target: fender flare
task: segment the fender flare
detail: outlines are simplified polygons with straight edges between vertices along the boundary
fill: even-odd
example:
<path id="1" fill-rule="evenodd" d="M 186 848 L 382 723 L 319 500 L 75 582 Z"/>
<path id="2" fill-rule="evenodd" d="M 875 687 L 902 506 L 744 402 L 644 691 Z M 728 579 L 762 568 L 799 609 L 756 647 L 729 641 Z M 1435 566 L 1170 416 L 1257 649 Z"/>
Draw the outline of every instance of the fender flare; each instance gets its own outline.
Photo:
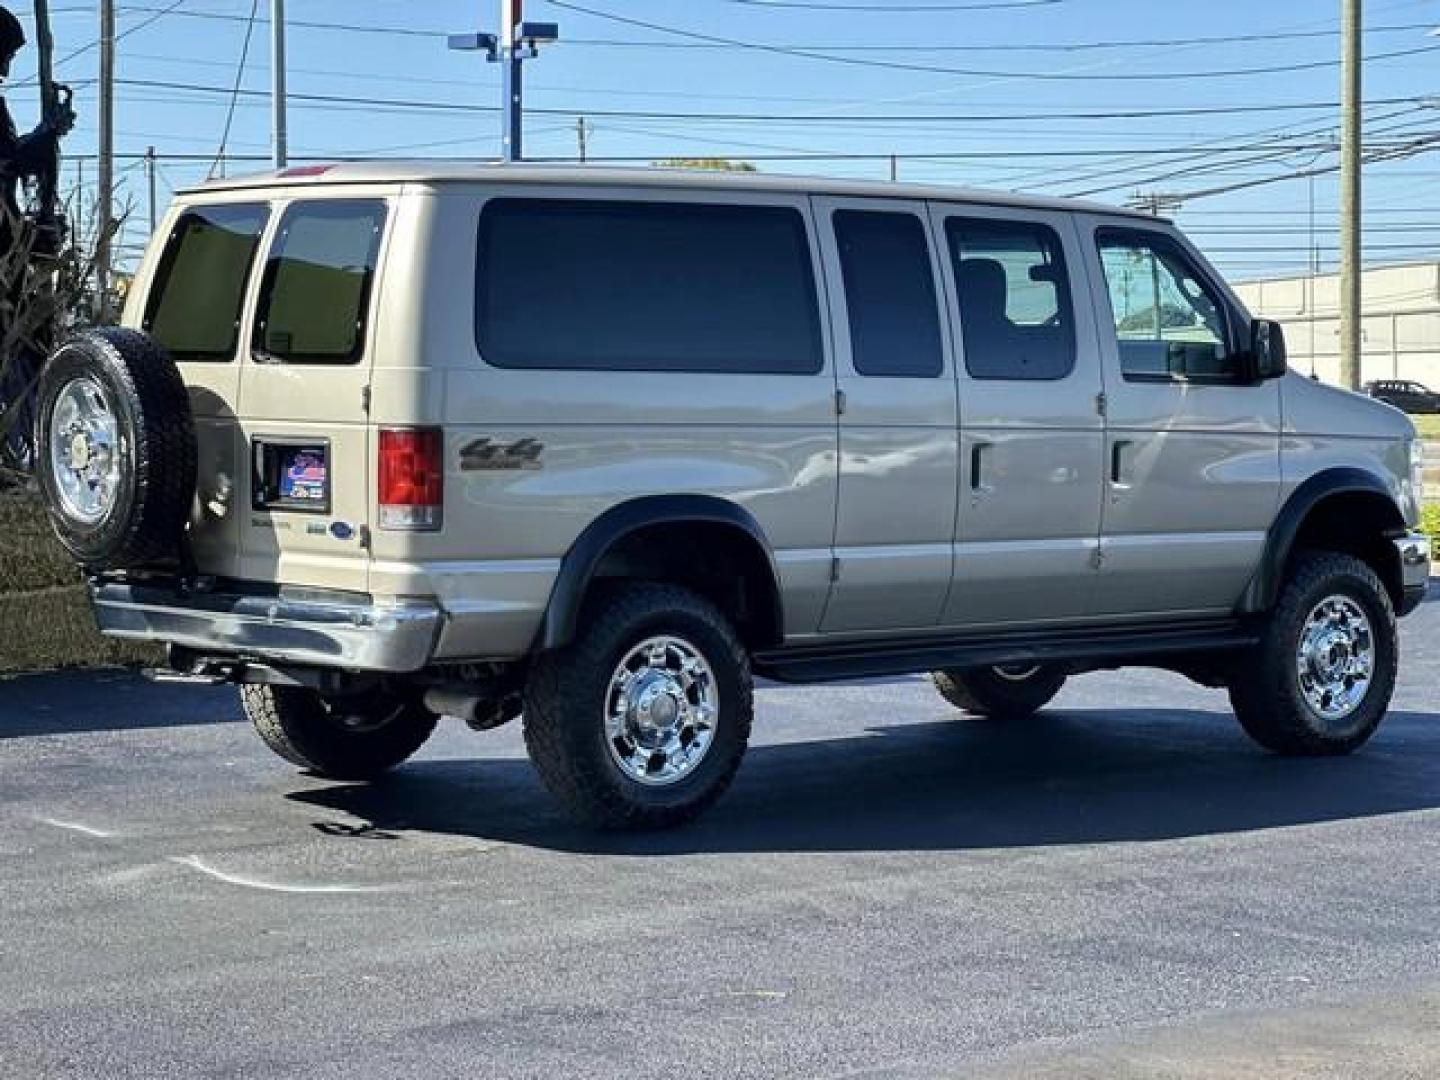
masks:
<path id="1" fill-rule="evenodd" d="M 1394 512 L 1394 529 L 1404 531 L 1404 518 L 1389 488 L 1375 474 L 1356 467 L 1333 467 L 1309 477 L 1292 492 L 1269 529 L 1261 562 L 1241 598 L 1238 609 L 1241 613 L 1257 613 L 1267 610 L 1274 604 L 1283 582 L 1284 569 L 1300 529 L 1311 511 L 1326 499 L 1339 495 L 1358 494 L 1380 497 Z"/>
<path id="2" fill-rule="evenodd" d="M 640 497 L 609 508 L 585 528 L 563 558 L 536 641 L 536 651 L 560 648 L 574 640 L 584 597 L 604 557 L 619 542 L 644 527 L 661 524 L 713 524 L 739 530 L 760 549 L 769 571 L 771 593 L 775 599 L 772 632 L 777 642 L 783 632 L 783 613 L 778 571 L 770 544 L 755 517 L 741 505 L 718 497 L 693 494 L 670 494 Z"/>

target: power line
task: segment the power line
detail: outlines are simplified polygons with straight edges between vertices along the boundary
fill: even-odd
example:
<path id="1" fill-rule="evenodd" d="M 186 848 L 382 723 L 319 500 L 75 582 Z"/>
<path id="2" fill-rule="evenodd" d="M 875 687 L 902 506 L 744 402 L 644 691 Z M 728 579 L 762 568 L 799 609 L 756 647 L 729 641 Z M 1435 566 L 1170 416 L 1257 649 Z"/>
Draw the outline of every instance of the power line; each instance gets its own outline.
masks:
<path id="1" fill-rule="evenodd" d="M 1097 120 L 1214 115 L 1235 115 L 1264 112 L 1329 109 L 1339 107 L 1335 101 L 1261 104 L 1238 106 L 1209 106 L 1101 111 L 970 114 L 801 114 L 592 109 L 582 106 L 528 108 L 527 112 L 545 115 L 573 116 L 582 111 L 586 116 L 707 122 L 822 124 L 1008 123 L 1027 120 Z M 290 98 L 325 103 L 450 112 L 499 111 L 495 106 L 429 99 L 399 99 L 291 92 Z M 121 79 L 120 84 L 140 88 L 230 94 L 229 88 L 204 84 L 162 80 Z M 1431 98 L 1411 96 L 1373 99 L 1367 106 L 1423 103 Z M 241 96 L 268 96 L 268 91 L 241 89 Z"/>
<path id="2" fill-rule="evenodd" d="M 1040 8 L 1053 6 L 1065 0 L 978 0 L 972 3 L 894 4 L 890 5 L 827 3 L 816 0 L 721 0 L 725 2 L 759 8 L 815 10 L 836 13 L 842 12 L 863 13 L 938 13 L 1004 9 Z"/>
<path id="3" fill-rule="evenodd" d="M 848 65 L 905 71 L 1000 79 L 1030 79 L 1050 81 L 1155 81 L 1209 79 L 1260 75 L 1338 67 L 1340 60 L 1330 59 L 1301 63 L 1233 69 L 1205 69 L 1190 71 L 1097 73 L 1053 72 L 1025 72 L 947 67 L 838 55 L 812 50 L 725 37 L 619 15 L 566 0 L 548 0 L 554 7 L 622 24 L 720 45 L 777 55 Z M 1426 45 L 1371 55 L 1365 59 L 1369 62 L 1440 51 L 1440 45 Z"/>
<path id="4" fill-rule="evenodd" d="M 211 177 L 223 164 L 239 97 L 242 91 L 241 87 L 248 61 L 249 53 L 258 14 L 259 0 L 252 0 L 249 20 L 247 24 L 237 68 L 219 144 L 210 172 Z"/>

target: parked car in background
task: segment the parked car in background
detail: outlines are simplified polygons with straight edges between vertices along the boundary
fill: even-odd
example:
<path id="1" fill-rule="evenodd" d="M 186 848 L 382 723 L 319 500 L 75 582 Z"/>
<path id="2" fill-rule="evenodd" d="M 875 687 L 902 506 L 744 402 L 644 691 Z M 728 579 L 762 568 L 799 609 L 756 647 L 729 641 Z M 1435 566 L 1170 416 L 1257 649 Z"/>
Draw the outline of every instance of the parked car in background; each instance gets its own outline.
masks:
<path id="1" fill-rule="evenodd" d="M 1365 384 L 1364 390 L 1370 396 L 1413 414 L 1440 414 L 1440 394 L 1417 382 L 1401 380 L 1379 380 Z"/>
<path id="2" fill-rule="evenodd" d="M 1344 754 L 1366 742 L 1387 710 L 1399 660 L 1395 620 L 1421 603 L 1430 562 L 1419 522 L 1421 460 L 1413 422 L 1394 410 L 1287 372 L 1280 326 L 1254 318 L 1172 223 L 1106 206 L 945 188 L 664 171 L 375 163 L 217 181 L 182 194 L 138 271 L 122 329 L 81 335 L 50 360 L 39 395 L 40 478 L 58 535 L 89 573 L 100 628 L 115 636 L 170 644 L 171 677 L 236 682 L 258 732 L 280 756 L 323 777 L 365 779 L 405 760 L 447 715 L 483 731 L 522 715 L 528 750 L 546 784 L 582 821 L 605 826 L 672 825 L 708 807 L 734 776 L 752 729 L 752 673 L 795 683 L 925 672 L 959 713 L 1015 722 L 1045 706 L 1072 674 L 1133 664 L 1167 668 L 1228 692 L 1245 731 L 1269 750 L 1296 755 Z"/>

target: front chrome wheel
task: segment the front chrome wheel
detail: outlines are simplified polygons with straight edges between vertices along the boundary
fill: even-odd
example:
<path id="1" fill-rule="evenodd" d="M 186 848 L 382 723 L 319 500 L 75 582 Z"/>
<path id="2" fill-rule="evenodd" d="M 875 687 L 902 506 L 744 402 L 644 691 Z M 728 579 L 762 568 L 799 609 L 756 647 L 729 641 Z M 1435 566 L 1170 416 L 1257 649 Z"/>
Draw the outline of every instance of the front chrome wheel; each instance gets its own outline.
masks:
<path id="1" fill-rule="evenodd" d="M 708 661 L 696 647 L 680 637 L 669 635 L 648 638 L 629 650 L 612 673 L 605 708 L 607 743 L 612 759 L 626 777 L 647 786 L 664 786 L 677 783 L 693 772 L 707 754 L 714 740 L 719 709 L 719 695 L 715 675 Z"/>
<path id="2" fill-rule="evenodd" d="M 1375 667 L 1375 642 L 1370 620 L 1358 604 L 1346 596 L 1335 594 L 1327 597 L 1313 608 L 1303 624 L 1296 653 L 1297 670 L 1300 688 L 1307 703 L 1317 716 L 1330 724 L 1345 720 L 1362 704 L 1369 690 Z"/>
<path id="3" fill-rule="evenodd" d="M 77 522 L 92 525 L 104 519 L 114 508 L 120 485 L 119 423 L 100 385 L 91 378 L 76 378 L 64 386 L 57 395 L 51 414 L 50 464 L 62 510 Z"/>

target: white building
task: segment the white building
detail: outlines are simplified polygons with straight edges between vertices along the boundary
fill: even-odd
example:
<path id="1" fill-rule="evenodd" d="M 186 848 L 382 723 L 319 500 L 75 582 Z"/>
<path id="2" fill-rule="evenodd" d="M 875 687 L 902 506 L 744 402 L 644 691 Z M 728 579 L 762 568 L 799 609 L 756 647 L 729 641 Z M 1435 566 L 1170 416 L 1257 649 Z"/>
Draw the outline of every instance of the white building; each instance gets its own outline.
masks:
<path id="1" fill-rule="evenodd" d="M 1363 349 L 1362 382 L 1380 379 L 1408 379 L 1440 390 L 1440 262 L 1368 268 L 1363 273 Z M 1271 279 L 1237 284 L 1236 291 L 1253 315 L 1280 321 L 1284 327 L 1291 368 L 1305 374 L 1315 374 L 1327 382 L 1339 382 L 1339 274 Z"/>

